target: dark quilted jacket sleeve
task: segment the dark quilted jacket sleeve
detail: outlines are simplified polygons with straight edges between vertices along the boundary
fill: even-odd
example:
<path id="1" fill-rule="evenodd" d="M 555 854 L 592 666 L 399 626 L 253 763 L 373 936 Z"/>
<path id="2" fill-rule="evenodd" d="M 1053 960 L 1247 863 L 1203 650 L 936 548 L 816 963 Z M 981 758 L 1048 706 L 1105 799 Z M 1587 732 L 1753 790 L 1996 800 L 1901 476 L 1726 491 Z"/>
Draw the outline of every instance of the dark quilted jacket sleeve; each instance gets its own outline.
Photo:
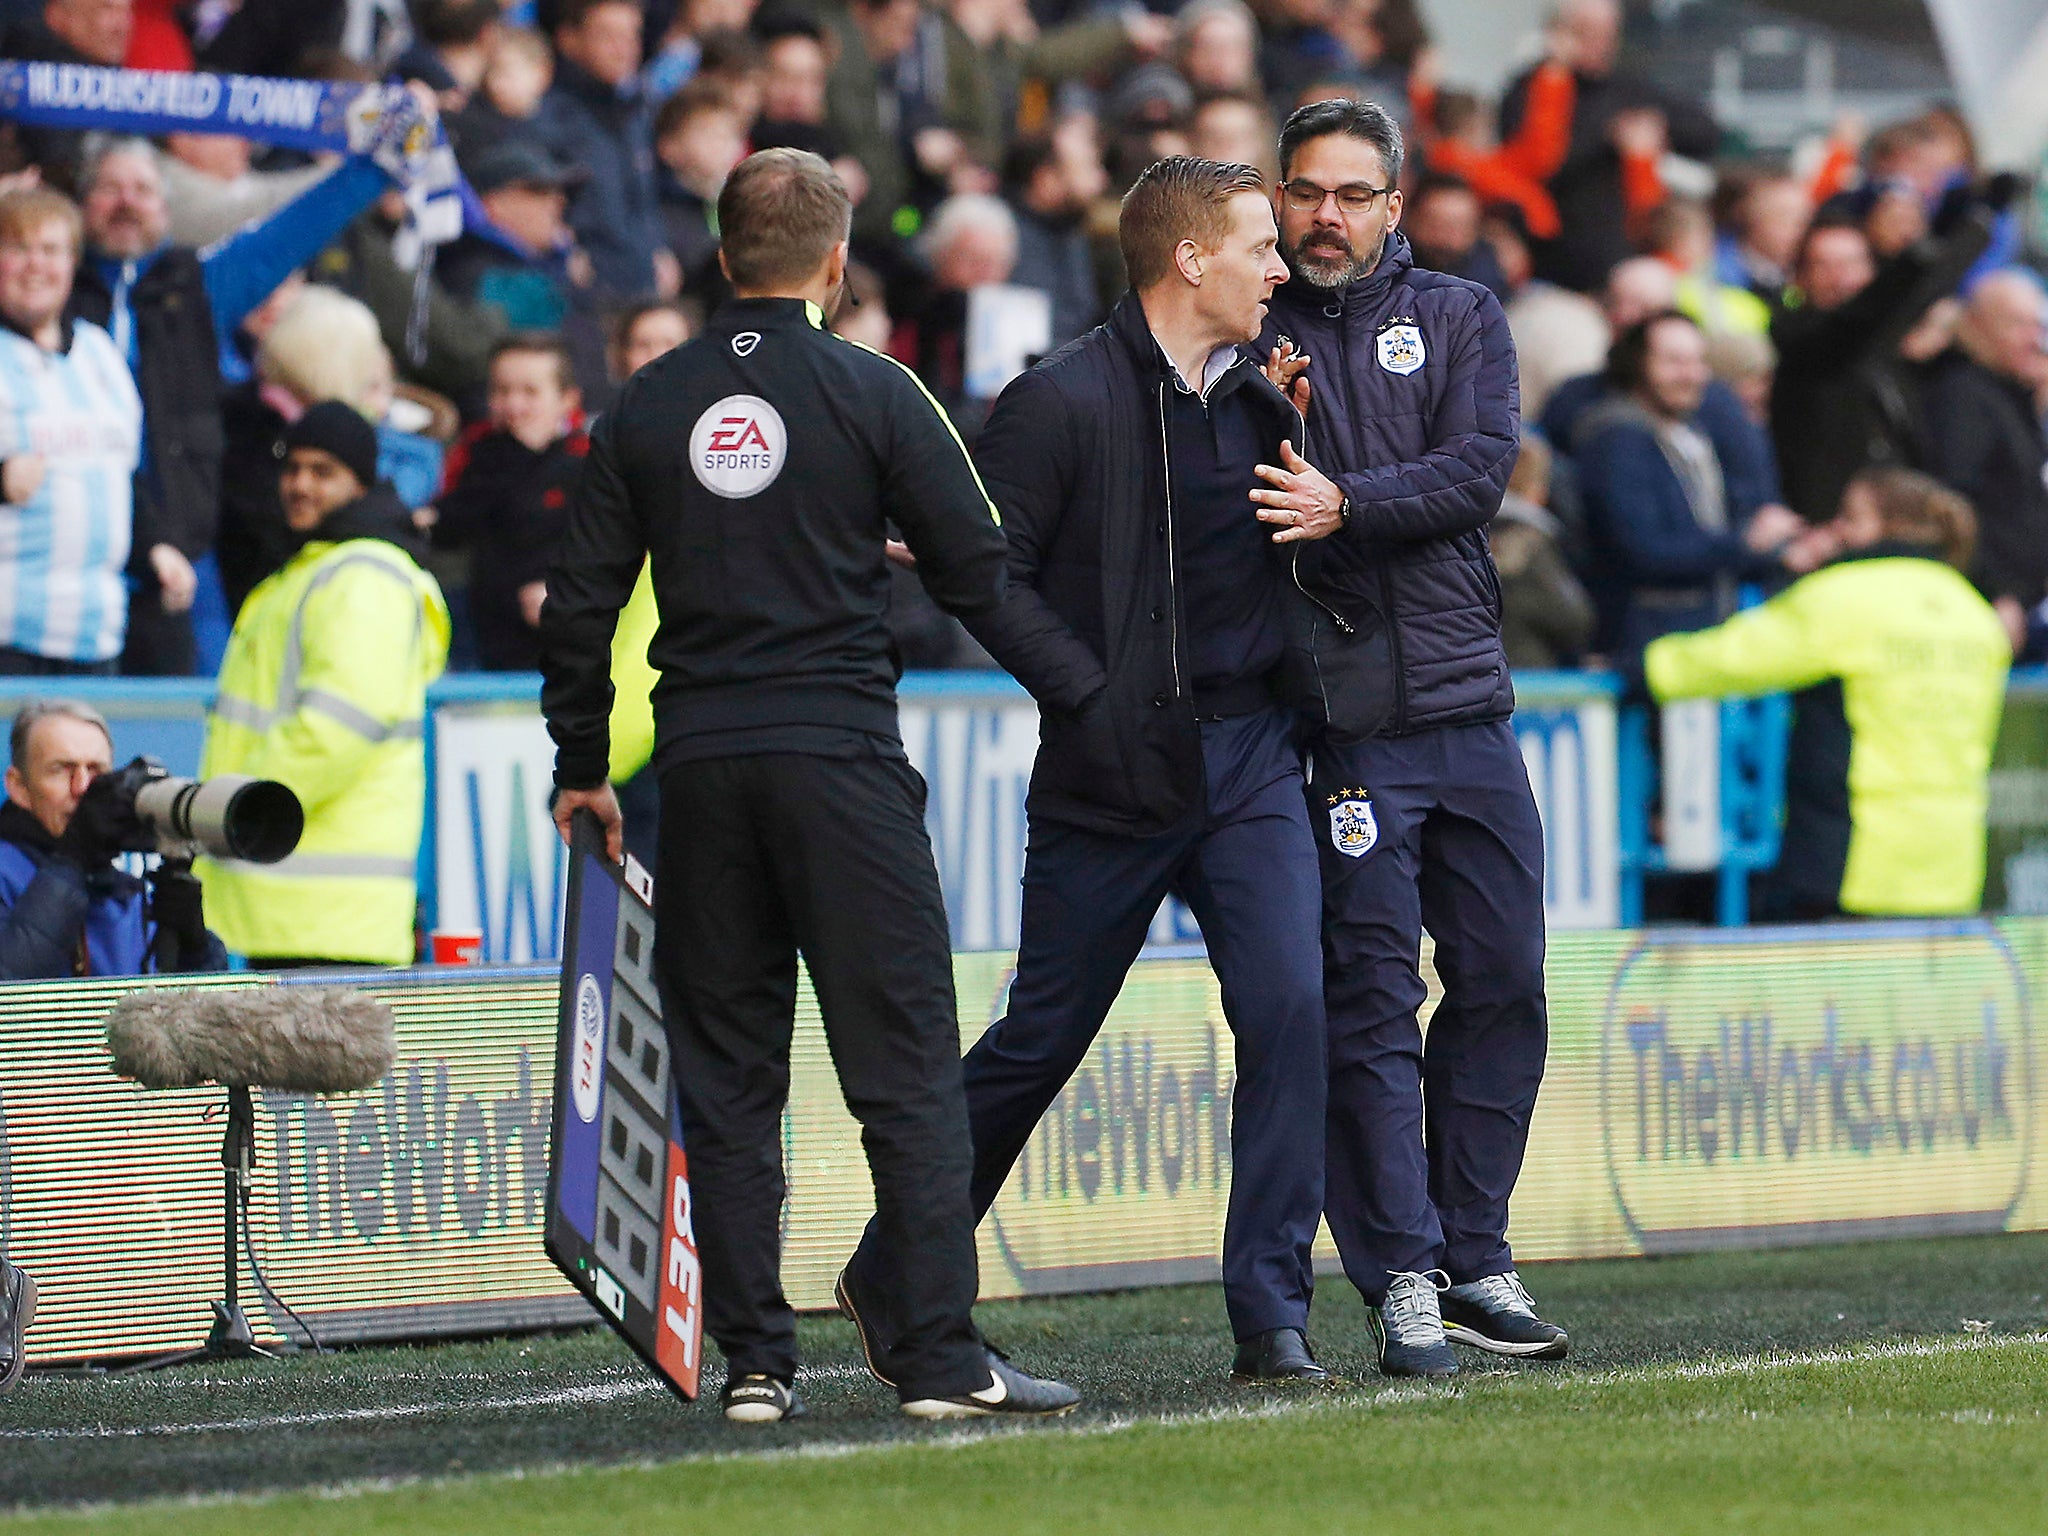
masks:
<path id="1" fill-rule="evenodd" d="M 1449 372 L 1436 425 L 1436 442 L 1422 458 L 1333 476 L 1352 502 L 1349 525 L 1340 538 L 1378 543 L 1405 543 L 1453 536 L 1485 526 L 1497 513 L 1519 449 L 1519 400 L 1516 355 L 1503 310 L 1492 294 L 1462 286 L 1453 293 L 1470 299 L 1470 307 L 1456 331 Z"/>

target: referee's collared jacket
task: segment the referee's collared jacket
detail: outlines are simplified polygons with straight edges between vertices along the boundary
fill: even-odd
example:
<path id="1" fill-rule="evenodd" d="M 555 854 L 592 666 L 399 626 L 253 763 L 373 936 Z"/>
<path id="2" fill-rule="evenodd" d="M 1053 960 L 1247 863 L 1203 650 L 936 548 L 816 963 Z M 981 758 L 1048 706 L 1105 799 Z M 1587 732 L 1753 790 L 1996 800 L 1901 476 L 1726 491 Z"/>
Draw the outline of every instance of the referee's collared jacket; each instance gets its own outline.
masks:
<path id="1" fill-rule="evenodd" d="M 945 415 L 911 372 L 891 359 L 830 333 L 816 307 L 798 299 L 743 299 L 723 306 L 702 335 L 639 371 L 597 425 L 543 609 L 543 707 L 558 748 L 556 782 L 567 788 L 591 788 L 607 776 L 613 628 L 648 557 L 660 621 L 648 650 L 658 740 L 819 725 L 896 737 L 895 680 L 900 669 L 885 624 L 890 588 L 883 541 L 892 522 L 917 558 L 919 575 L 938 605 L 959 616 L 991 611 L 1003 599 L 1006 544 L 996 511 Z"/>

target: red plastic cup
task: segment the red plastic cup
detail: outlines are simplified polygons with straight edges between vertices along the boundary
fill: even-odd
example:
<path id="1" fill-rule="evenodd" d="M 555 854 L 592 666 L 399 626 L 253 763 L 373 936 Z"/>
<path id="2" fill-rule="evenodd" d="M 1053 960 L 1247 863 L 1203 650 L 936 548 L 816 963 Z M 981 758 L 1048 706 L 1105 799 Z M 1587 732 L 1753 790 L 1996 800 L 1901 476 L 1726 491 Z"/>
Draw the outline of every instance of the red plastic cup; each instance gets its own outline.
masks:
<path id="1" fill-rule="evenodd" d="M 430 936 L 432 962 L 436 965 L 474 965 L 482 962 L 483 934 L 477 930 L 435 930 Z"/>

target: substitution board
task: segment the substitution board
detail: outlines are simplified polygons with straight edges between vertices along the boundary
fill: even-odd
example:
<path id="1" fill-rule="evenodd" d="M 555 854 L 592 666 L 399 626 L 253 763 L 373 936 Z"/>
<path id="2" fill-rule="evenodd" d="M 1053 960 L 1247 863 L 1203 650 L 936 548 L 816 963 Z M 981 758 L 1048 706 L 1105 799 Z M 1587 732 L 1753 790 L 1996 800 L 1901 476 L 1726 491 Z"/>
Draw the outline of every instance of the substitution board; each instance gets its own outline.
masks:
<path id="1" fill-rule="evenodd" d="M 701 1287 L 684 1150 L 655 978 L 651 884 L 637 862 L 622 870 L 607 859 L 597 818 L 582 812 L 575 819 L 567 896 L 545 1244 L 548 1255 L 626 1341 L 687 1401 L 698 1394 L 702 1335 Z"/>

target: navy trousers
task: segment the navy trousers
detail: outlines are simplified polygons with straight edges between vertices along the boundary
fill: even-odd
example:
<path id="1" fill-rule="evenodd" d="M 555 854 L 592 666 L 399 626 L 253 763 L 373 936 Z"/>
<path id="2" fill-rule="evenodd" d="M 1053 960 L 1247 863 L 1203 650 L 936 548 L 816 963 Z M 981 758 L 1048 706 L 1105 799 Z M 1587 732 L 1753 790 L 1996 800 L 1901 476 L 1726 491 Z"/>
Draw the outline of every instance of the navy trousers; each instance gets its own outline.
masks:
<path id="1" fill-rule="evenodd" d="M 1041 819 L 1030 824 L 1023 881 L 1020 946 L 1007 1012 L 965 1056 L 964 1075 L 974 1152 L 971 1197 L 977 1218 L 989 1209 L 1041 1118 L 1083 1060 L 1143 945 L 1158 906 L 1170 892 L 1185 900 L 1201 927 L 1235 1043 L 1236 1076 L 1231 1125 L 1232 1180 L 1223 1241 L 1225 1300 L 1233 1332 L 1240 1340 L 1279 1327 L 1305 1328 L 1313 1285 L 1311 1250 L 1324 1200 L 1325 1030 L 1319 933 L 1321 889 L 1289 715 L 1272 709 L 1202 725 L 1207 801 L 1181 828 L 1148 838 L 1116 837 Z M 854 1264 L 869 1277 L 881 1269 L 879 1230 L 871 1223 Z"/>
<path id="2" fill-rule="evenodd" d="M 1322 967 L 1317 940 L 1320 882 L 1300 795 L 1301 772 L 1287 713 L 1271 710 L 1202 725 L 1207 804 L 1180 829 L 1147 839 L 1119 838 L 1048 821 L 1031 824 L 1024 872 L 1019 955 L 1007 1012 L 969 1052 L 963 1065 L 975 1154 L 971 1195 L 977 1214 L 986 1212 L 1047 1108 L 1084 1059 L 1142 946 L 1153 915 L 1169 891 L 1186 902 L 1199 923 L 1234 1037 L 1237 1074 L 1231 1121 L 1232 1180 L 1223 1241 L 1224 1300 L 1237 1339 L 1282 1327 L 1305 1328 L 1313 1284 L 1311 1250 L 1323 1204 L 1325 1071 Z"/>
<path id="3" fill-rule="evenodd" d="M 1324 955 L 1330 1048 L 1327 1213 L 1346 1273 L 1372 1306 L 1381 1303 L 1393 1273 L 1441 1270 L 1465 1284 L 1514 1267 L 1506 1235 L 1509 1199 L 1520 1170 L 1546 1053 L 1542 831 L 1513 730 L 1504 720 L 1315 749 L 1310 794 L 1324 876 Z M 1418 967 L 1423 929 L 1435 941 L 1435 964 L 1445 992 L 1424 1039 L 1416 1014 L 1426 995 Z M 1371 806 L 1370 824 L 1356 806 L 1361 798 Z"/>

